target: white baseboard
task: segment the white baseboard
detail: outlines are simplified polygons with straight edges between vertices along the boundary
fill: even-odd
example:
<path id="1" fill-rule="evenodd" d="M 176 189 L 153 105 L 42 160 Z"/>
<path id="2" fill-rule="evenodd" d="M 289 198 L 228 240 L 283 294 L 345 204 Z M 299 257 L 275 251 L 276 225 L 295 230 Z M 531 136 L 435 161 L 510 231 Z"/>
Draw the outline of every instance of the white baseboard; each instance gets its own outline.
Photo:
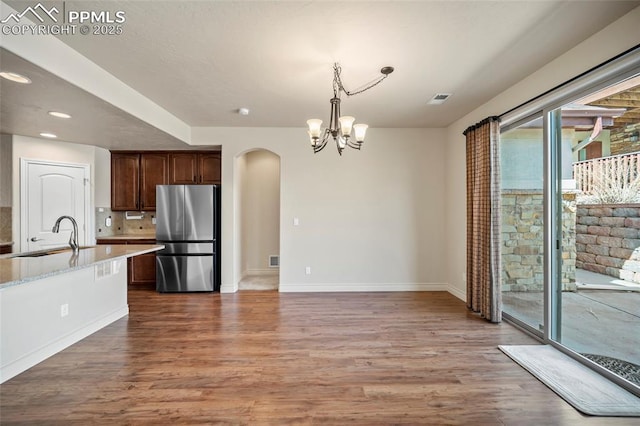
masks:
<path id="1" fill-rule="evenodd" d="M 445 283 L 324 283 L 302 284 L 286 284 L 280 283 L 279 288 L 279 292 L 392 292 L 425 291 L 447 291 L 448 285 Z"/>
<path id="2" fill-rule="evenodd" d="M 236 293 L 238 290 L 238 285 L 236 284 L 226 284 L 222 283 L 220 289 L 220 293 Z"/>
<path id="3" fill-rule="evenodd" d="M 129 314 L 129 310 L 128 305 L 123 307 L 58 339 L 4 366 L 0 370 L 0 383 L 3 383 L 21 373 L 92 334 L 121 318 Z"/>
<path id="4" fill-rule="evenodd" d="M 348 283 L 350 284 L 337 283 L 293 284 L 279 283 L 279 292 L 377 292 L 420 291 L 446 291 L 466 303 L 466 291 L 453 286 L 447 283 L 383 283 L 379 284 L 363 283 Z M 222 284 L 220 291 L 222 293 L 236 293 L 238 290 L 238 286 Z"/>
<path id="5" fill-rule="evenodd" d="M 462 290 L 458 288 L 451 285 L 447 285 L 447 291 L 454 296 L 458 298 L 464 302 L 466 302 L 466 296 L 467 298 L 466 289 Z"/>

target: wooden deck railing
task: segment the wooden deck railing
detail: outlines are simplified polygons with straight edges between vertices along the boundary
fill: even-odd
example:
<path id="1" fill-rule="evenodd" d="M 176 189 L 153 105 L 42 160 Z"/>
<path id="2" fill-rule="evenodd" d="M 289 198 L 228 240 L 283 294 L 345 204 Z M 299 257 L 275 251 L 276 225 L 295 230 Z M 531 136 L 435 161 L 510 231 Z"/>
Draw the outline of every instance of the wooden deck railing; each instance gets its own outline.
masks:
<path id="1" fill-rule="evenodd" d="M 598 184 L 605 180 L 611 183 L 615 182 L 615 185 L 621 188 L 626 188 L 635 180 L 640 176 L 640 151 L 635 153 L 625 154 L 610 157 L 606 157 L 578 162 L 573 164 L 573 173 L 577 189 L 582 191 L 587 194 L 593 193 L 597 188 Z"/>

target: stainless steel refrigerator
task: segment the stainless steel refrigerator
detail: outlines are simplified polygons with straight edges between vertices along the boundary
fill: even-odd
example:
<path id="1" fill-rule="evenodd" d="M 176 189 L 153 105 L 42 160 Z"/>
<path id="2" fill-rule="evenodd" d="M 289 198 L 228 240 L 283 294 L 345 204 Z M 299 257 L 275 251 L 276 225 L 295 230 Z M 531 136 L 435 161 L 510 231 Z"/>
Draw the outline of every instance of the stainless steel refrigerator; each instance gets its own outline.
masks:
<path id="1" fill-rule="evenodd" d="M 219 258 L 219 235 L 220 189 L 218 185 L 157 185 L 156 190 L 157 207 L 156 208 L 156 242 L 165 245 L 165 249 L 156 253 L 156 288 L 158 292 L 204 292 L 219 291 L 220 285 Z"/>

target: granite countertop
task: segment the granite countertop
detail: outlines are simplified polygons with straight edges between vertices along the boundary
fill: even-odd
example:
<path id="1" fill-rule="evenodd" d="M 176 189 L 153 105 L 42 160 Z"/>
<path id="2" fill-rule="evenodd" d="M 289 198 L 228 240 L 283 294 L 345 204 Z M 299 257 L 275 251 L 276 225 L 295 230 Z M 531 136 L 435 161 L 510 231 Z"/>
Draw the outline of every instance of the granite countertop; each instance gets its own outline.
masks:
<path id="1" fill-rule="evenodd" d="M 11 246 L 15 243 L 12 241 L 0 241 L 0 246 Z M 155 239 L 155 236 L 154 237 Z"/>
<path id="2" fill-rule="evenodd" d="M 119 258 L 127 258 L 164 249 L 163 245 L 146 244 L 142 245 L 104 245 L 82 248 L 78 254 L 74 256 L 70 249 L 63 252 L 37 257 L 14 257 L 19 254 L 0 256 L 0 290 L 27 282 L 88 267 L 107 261 Z"/>

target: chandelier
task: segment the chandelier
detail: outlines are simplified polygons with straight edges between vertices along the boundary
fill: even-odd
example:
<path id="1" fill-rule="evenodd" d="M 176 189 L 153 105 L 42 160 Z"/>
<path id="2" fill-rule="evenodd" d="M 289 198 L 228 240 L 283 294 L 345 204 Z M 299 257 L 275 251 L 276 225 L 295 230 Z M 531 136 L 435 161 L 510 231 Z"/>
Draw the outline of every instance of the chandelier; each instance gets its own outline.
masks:
<path id="1" fill-rule="evenodd" d="M 340 96 L 341 92 L 348 96 L 352 96 L 363 92 L 377 85 L 395 70 L 389 66 L 383 67 L 380 71 L 382 75 L 370 82 L 351 92 L 345 89 L 340 77 L 341 69 L 339 63 L 334 63 L 333 96 L 330 100 L 331 108 L 329 127 L 321 131 L 322 120 L 318 119 L 311 119 L 306 121 L 309 127 L 308 132 L 314 153 L 321 151 L 326 145 L 331 136 L 336 144 L 338 152 L 341 156 L 343 151 L 347 146 L 359 150 L 363 143 L 368 125 L 364 124 L 354 124 L 355 118 L 351 116 L 342 116 L 340 112 L 340 105 L 341 101 Z"/>

